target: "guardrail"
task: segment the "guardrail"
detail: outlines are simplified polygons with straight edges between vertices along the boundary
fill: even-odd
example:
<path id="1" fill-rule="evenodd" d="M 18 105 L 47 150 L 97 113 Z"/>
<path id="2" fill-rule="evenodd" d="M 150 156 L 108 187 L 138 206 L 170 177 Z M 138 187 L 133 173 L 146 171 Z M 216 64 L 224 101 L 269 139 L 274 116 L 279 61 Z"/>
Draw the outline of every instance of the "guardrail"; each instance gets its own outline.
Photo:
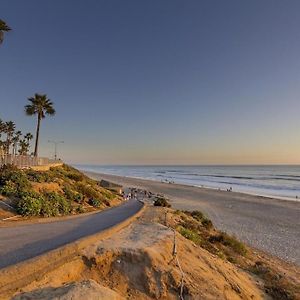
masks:
<path id="1" fill-rule="evenodd" d="M 0 158 L 0 167 L 4 165 L 10 164 L 13 165 L 17 166 L 19 168 L 24 168 L 38 166 L 46 166 L 52 164 L 58 164 L 63 162 L 60 160 L 55 160 L 44 157 L 37 157 L 26 155 L 1 155 Z"/>

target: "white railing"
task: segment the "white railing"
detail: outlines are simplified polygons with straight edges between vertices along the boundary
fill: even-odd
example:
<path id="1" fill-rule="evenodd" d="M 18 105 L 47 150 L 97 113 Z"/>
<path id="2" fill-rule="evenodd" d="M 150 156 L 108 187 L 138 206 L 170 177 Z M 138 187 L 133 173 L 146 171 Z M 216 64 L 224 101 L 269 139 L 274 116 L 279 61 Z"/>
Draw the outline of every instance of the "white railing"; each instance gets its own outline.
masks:
<path id="1" fill-rule="evenodd" d="M 63 161 L 59 160 L 55 160 L 44 157 L 37 157 L 26 155 L 13 155 L 9 154 L 11 155 L 1 155 L 0 158 L 0 166 L 9 164 L 17 166 L 19 168 L 25 168 L 35 166 L 45 166 L 51 164 L 61 163 Z"/>

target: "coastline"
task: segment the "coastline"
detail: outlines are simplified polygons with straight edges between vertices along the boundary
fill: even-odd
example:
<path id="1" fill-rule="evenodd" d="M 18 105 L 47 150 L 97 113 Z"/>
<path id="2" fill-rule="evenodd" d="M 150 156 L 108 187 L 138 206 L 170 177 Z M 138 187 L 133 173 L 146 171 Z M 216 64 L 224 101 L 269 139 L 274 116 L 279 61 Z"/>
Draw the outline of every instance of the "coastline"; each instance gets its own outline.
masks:
<path id="1" fill-rule="evenodd" d="M 234 235 L 244 242 L 254 247 L 267 252 L 284 260 L 290 262 L 300 265 L 300 225 L 299 221 L 300 207 L 300 203 L 296 201 L 290 201 L 273 198 L 269 198 L 234 192 L 229 192 L 207 188 L 196 187 L 187 185 L 163 183 L 157 181 L 112 175 L 83 171 L 87 175 L 95 179 L 106 179 L 125 186 L 130 186 L 149 190 L 155 193 L 160 193 L 166 195 L 175 209 L 190 210 L 201 210 L 210 218 L 218 229 L 222 230 Z"/>
<path id="2" fill-rule="evenodd" d="M 219 182 L 217 181 L 210 185 L 202 182 L 195 183 L 188 180 L 183 180 L 180 178 L 170 178 L 169 179 L 167 175 L 165 178 L 132 174 L 124 174 L 116 172 L 112 172 L 100 169 L 98 170 L 88 166 L 82 165 L 74 165 L 74 167 L 82 171 L 87 172 L 117 176 L 129 178 L 139 179 L 152 181 L 164 183 L 169 183 L 187 186 L 191 186 L 201 188 L 216 190 L 226 191 L 231 188 L 233 192 L 249 195 L 263 197 L 271 199 L 276 199 L 288 201 L 293 201 L 300 202 L 300 195 L 296 194 L 292 195 L 288 195 L 288 193 L 277 193 L 276 191 L 281 190 L 288 187 L 281 186 L 277 189 L 267 189 L 262 186 L 262 188 L 254 188 L 250 184 L 248 188 L 247 185 L 243 183 L 231 182 L 227 182 L 226 185 L 221 181 Z M 165 171 L 155 171 L 151 170 L 150 174 L 155 175 L 153 174 L 159 172 L 165 173 Z M 244 178 L 242 177 L 229 177 L 230 178 Z M 277 175 L 283 177 L 288 175 Z M 271 167 L 268 164 L 267 167 Z M 251 174 L 246 176 L 252 176 Z M 195 174 L 189 174 L 192 175 L 197 175 Z M 292 177 L 294 175 L 289 175 Z M 287 167 L 286 165 L 283 166 Z"/>

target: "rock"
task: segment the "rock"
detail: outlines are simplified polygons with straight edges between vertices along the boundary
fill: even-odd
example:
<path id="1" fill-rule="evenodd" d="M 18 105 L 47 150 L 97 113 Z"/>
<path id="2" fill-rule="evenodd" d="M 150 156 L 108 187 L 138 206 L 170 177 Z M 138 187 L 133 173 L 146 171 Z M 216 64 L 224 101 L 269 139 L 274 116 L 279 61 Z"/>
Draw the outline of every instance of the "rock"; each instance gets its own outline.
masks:
<path id="1" fill-rule="evenodd" d="M 80 300 L 84 299 L 95 300 L 119 300 L 124 299 L 111 289 L 104 287 L 92 280 L 85 280 L 87 281 L 75 282 L 64 285 L 60 287 L 47 287 L 29 292 L 20 294 L 14 297 L 13 300 Z"/>

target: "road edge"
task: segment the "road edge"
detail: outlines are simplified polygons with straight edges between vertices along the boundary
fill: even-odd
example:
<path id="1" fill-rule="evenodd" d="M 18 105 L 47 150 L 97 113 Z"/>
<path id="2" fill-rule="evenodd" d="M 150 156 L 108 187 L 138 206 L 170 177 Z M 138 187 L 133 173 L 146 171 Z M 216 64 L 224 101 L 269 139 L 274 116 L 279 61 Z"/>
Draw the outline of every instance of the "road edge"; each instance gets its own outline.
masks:
<path id="1" fill-rule="evenodd" d="M 85 237 L 36 257 L 14 265 L 4 268 L 0 270 L 0 291 L 1 299 L 9 298 L 14 293 L 30 283 L 41 279 L 47 273 L 72 260 L 76 257 L 80 255 L 81 250 L 94 243 L 100 241 L 109 237 L 113 234 L 128 226 L 138 218 L 141 216 L 145 209 L 146 205 L 141 201 L 139 201 L 142 205 L 138 212 L 121 222 L 96 234 Z"/>

